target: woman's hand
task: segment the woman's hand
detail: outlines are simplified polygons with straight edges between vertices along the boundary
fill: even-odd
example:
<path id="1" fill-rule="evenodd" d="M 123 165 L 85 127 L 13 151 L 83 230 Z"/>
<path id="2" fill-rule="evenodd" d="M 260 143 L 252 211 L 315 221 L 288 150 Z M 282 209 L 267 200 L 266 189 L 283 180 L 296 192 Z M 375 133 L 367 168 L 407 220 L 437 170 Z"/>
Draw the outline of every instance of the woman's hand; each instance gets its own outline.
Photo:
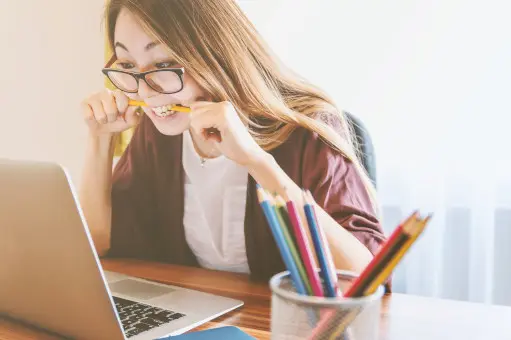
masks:
<path id="1" fill-rule="evenodd" d="M 103 134 L 107 134 L 112 135 L 128 129 L 136 125 L 139 121 L 139 117 L 136 112 L 137 107 L 133 106 L 129 108 L 128 104 L 129 98 L 122 92 L 118 90 L 114 91 L 105 89 L 90 96 L 81 102 L 81 113 L 91 132 L 96 135 Z"/>
<path id="2" fill-rule="evenodd" d="M 201 136 L 207 141 L 212 141 L 216 144 L 216 148 L 226 157 L 239 164 L 247 167 L 257 162 L 265 156 L 266 152 L 257 144 L 248 131 L 247 127 L 243 123 L 231 103 L 225 101 L 217 103 L 201 101 L 190 104 L 191 110 L 191 127 L 195 134 Z"/>

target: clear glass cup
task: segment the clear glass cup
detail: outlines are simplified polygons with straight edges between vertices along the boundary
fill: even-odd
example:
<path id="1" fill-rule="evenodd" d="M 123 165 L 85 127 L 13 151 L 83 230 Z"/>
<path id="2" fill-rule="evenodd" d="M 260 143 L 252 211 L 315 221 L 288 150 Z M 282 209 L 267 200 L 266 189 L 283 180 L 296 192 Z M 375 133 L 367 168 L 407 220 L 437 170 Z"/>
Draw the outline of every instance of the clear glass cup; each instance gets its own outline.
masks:
<path id="1" fill-rule="evenodd" d="M 384 292 L 384 287 L 380 285 L 374 294 L 358 298 L 347 298 L 341 297 L 331 298 L 299 295 L 291 283 L 288 271 L 274 275 L 270 281 L 270 287 L 272 291 L 271 314 L 271 339 L 289 339 L 332 340 L 375 340 L 379 339 L 380 314 L 382 299 Z M 353 273 L 345 271 L 337 271 L 340 290 L 345 291 L 351 283 L 357 276 Z"/>

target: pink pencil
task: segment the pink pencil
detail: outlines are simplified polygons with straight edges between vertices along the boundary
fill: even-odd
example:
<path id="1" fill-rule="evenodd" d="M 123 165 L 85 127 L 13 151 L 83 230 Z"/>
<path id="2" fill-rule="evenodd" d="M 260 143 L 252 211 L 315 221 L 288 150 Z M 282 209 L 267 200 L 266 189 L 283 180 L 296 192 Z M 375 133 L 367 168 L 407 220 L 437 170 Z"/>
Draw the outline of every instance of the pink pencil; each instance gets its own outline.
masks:
<path id="1" fill-rule="evenodd" d="M 296 239 L 301 256 L 309 278 L 312 290 L 315 296 L 323 297 L 324 293 L 322 285 L 320 280 L 319 275 L 314 265 L 314 259 L 313 254 L 308 242 L 302 222 L 298 213 L 295 205 L 293 201 L 288 200 L 286 204 L 287 206 L 289 217 L 294 230 Z"/>

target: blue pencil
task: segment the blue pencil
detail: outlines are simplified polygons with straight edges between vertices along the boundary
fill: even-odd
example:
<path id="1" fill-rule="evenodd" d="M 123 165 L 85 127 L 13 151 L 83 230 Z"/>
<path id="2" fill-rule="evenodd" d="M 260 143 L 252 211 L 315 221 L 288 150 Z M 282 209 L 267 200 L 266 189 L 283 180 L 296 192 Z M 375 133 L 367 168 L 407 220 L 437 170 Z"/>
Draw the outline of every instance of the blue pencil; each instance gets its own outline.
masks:
<path id="1" fill-rule="evenodd" d="M 274 210 L 269 203 L 267 195 L 263 189 L 258 184 L 257 191 L 258 199 L 262 208 L 280 252 L 283 260 L 290 274 L 293 283 L 298 293 L 302 295 L 307 295 L 307 291 L 304 283 L 301 278 L 296 264 L 288 247 Z"/>
<path id="2" fill-rule="evenodd" d="M 323 279 L 325 287 L 325 296 L 330 297 L 334 297 L 339 296 L 339 290 L 336 270 L 334 265 L 326 238 L 320 226 L 317 222 L 316 216 L 313 205 L 314 203 L 312 196 L 310 192 L 304 193 L 304 200 L 305 202 L 304 209 L 313 243 L 321 271 L 321 276 Z"/>

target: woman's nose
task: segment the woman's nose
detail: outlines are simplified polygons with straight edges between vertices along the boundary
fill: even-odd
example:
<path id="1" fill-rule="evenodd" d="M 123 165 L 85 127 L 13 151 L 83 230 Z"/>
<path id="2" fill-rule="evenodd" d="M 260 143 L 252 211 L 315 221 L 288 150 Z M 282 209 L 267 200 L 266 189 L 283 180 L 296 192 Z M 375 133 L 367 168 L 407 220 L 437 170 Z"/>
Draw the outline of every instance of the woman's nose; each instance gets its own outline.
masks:
<path id="1" fill-rule="evenodd" d="M 140 79 L 139 81 L 138 92 L 139 97 L 144 98 L 148 98 L 157 94 L 157 92 L 150 87 L 143 79 Z"/>

